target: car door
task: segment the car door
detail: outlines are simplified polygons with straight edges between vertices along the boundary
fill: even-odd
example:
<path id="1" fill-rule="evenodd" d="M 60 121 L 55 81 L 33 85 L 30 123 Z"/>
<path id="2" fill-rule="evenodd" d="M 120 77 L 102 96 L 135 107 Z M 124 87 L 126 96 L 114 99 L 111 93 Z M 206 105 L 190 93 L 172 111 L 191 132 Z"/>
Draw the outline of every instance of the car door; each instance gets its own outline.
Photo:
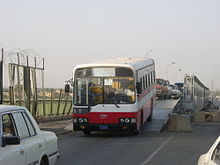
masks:
<path id="1" fill-rule="evenodd" d="M 36 164 L 40 163 L 40 160 L 44 149 L 43 148 L 43 140 L 40 135 L 37 134 L 35 129 L 31 121 L 27 115 L 24 111 L 20 111 L 22 112 L 17 112 L 13 113 L 14 118 L 17 124 L 17 127 L 19 135 L 21 138 L 21 143 L 24 148 L 26 163 L 27 164 Z"/>
<path id="2" fill-rule="evenodd" d="M 24 149 L 22 145 L 20 144 L 18 145 L 7 145 L 3 147 L 1 144 L 0 149 L 0 164 L 9 165 L 21 165 L 25 164 L 25 160 Z M 1 114 L 1 121 L 2 127 L 1 127 L 3 131 L 2 132 L 2 136 L 17 136 L 17 132 L 16 130 L 14 121 L 11 113 Z"/>

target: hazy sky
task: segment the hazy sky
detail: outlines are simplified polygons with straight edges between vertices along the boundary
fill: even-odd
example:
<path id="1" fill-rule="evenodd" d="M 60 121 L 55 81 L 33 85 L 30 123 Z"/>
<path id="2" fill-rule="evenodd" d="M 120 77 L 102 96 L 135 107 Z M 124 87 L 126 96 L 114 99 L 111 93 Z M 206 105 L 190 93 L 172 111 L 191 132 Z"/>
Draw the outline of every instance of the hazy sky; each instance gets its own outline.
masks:
<path id="1" fill-rule="evenodd" d="M 210 88 L 213 79 L 215 88 L 220 88 L 220 78 L 219 74 L 220 60 L 220 0 L 112 0 L 26 0 L 0 0 L 0 41 L 4 46 L 7 51 L 17 47 L 24 49 L 34 49 L 38 51 L 41 56 L 45 57 L 45 83 L 47 87 L 63 87 L 66 79 L 70 78 L 72 74 L 72 70 L 75 65 L 113 57 L 144 57 L 146 52 L 153 50 L 148 56 L 155 60 L 157 77 L 165 77 L 167 67 L 173 60 L 177 63 L 168 69 L 168 77 L 172 83 L 175 79 L 176 72 L 180 67 L 183 71 L 177 73 L 177 80 L 181 81 L 185 73 L 197 75 L 202 82 Z"/>

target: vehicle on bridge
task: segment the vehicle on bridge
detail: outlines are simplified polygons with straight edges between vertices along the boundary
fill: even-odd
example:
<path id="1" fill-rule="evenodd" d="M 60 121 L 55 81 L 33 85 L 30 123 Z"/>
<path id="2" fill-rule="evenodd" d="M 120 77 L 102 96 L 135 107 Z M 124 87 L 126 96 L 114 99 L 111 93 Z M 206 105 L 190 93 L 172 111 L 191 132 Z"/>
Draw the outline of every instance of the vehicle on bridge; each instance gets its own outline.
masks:
<path id="1" fill-rule="evenodd" d="M 170 90 L 168 88 L 168 84 L 167 86 L 168 82 L 167 81 L 161 78 L 157 78 L 156 81 L 156 95 L 158 99 L 166 99 L 170 97 Z"/>
<path id="2" fill-rule="evenodd" d="M 153 111 L 156 101 L 155 74 L 155 65 L 153 59 L 137 58 L 128 58 L 117 58 L 76 66 L 73 71 L 73 84 L 74 88 L 73 107 L 73 129 L 76 131 L 83 131 L 86 135 L 93 131 L 119 130 L 130 131 L 138 135 L 142 125 L 148 120 L 151 120 Z M 65 88 L 69 90 L 68 84 Z"/>
<path id="3" fill-rule="evenodd" d="M 171 96 L 172 88 L 170 83 L 169 80 L 165 80 L 165 86 L 167 89 L 166 99 L 171 99 Z"/>
<path id="4" fill-rule="evenodd" d="M 182 93 L 183 93 L 184 85 L 184 83 L 182 82 L 175 82 L 177 83 L 173 83 L 178 87 L 178 90 Z"/>
<path id="5" fill-rule="evenodd" d="M 173 84 L 170 85 L 172 89 L 171 92 L 171 98 L 178 99 L 181 97 L 181 92 L 179 90 L 177 85 Z"/>

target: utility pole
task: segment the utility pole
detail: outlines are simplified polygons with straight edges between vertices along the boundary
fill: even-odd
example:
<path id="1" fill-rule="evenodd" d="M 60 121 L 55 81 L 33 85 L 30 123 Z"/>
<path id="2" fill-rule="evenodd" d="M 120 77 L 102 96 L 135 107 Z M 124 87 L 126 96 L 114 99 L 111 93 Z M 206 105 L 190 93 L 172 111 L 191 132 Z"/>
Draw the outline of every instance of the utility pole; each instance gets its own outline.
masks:
<path id="1" fill-rule="evenodd" d="M 177 63 L 175 62 L 173 62 L 169 64 L 166 69 L 166 80 L 168 80 L 168 71 L 169 67 Z"/>
<path id="2" fill-rule="evenodd" d="M 213 102 L 213 98 L 214 88 L 213 90 L 214 85 L 214 81 L 212 79 L 211 82 L 211 98 Z"/>
<path id="3" fill-rule="evenodd" d="M 151 52 L 152 52 L 152 49 L 150 49 L 145 55 L 145 59 L 147 59 L 147 55 Z"/>
<path id="4" fill-rule="evenodd" d="M 1 55 L 0 68 L 0 104 L 3 104 L 3 82 L 4 84 L 3 75 L 3 65 L 4 67 L 3 62 L 3 58 L 4 50 L 2 47 L 1 51 Z"/>

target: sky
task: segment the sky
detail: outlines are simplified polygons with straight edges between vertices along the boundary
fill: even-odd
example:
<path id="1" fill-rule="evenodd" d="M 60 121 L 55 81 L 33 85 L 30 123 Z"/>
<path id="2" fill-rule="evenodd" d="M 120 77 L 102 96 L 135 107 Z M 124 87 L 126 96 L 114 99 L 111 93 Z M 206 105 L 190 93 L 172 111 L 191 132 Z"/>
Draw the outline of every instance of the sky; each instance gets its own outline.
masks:
<path id="1" fill-rule="evenodd" d="M 45 87 L 64 87 L 65 80 L 70 79 L 72 75 L 72 69 L 76 65 L 114 57 L 144 57 L 147 52 L 152 49 L 152 51 L 146 55 L 154 59 L 156 64 L 156 73 L 157 77 L 166 78 L 167 71 L 167 77 L 171 82 L 178 81 L 182 81 L 185 74 L 191 75 L 194 74 L 207 86 L 211 89 L 211 81 L 213 80 L 214 89 L 220 89 L 220 78 L 219 74 L 220 60 L 220 0 L 61 0 L 6 0 L 0 0 L 0 45 L 7 51 L 17 48 L 36 50 L 37 54 L 45 58 Z M 176 64 L 170 65 L 172 62 L 176 62 Z"/>

